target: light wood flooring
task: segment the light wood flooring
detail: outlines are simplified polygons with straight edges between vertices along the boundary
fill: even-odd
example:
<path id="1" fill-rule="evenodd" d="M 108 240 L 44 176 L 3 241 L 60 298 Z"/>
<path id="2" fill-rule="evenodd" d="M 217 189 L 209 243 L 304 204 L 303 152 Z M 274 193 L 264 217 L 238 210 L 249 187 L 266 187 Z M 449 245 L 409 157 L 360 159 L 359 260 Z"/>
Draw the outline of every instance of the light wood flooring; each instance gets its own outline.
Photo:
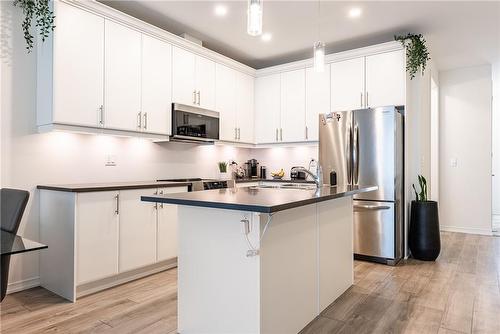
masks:
<path id="1" fill-rule="evenodd" d="M 301 332 L 301 334 L 322 333 L 478 333 L 500 333 L 500 238 L 454 233 L 442 233 L 442 253 L 436 262 L 424 262 L 409 260 L 395 267 L 355 261 L 355 284 Z M 174 269 L 79 299 L 75 304 L 69 303 L 42 288 L 36 288 L 9 295 L 0 305 L 1 322 L 0 329 L 2 333 L 176 333 L 176 270 Z"/>

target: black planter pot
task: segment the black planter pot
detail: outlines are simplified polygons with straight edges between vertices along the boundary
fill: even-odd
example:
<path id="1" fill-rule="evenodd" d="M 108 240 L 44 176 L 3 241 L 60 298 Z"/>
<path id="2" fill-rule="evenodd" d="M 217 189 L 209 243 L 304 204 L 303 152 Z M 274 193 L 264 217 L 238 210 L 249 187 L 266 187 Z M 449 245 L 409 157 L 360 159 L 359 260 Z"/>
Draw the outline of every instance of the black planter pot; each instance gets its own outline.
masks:
<path id="1" fill-rule="evenodd" d="M 441 246 L 440 243 L 440 236 L 438 210 L 438 203 L 434 201 L 412 201 L 411 206 L 411 210 L 409 236 L 409 245 L 411 252 L 413 258 L 426 261 L 434 261 L 439 255 Z"/>

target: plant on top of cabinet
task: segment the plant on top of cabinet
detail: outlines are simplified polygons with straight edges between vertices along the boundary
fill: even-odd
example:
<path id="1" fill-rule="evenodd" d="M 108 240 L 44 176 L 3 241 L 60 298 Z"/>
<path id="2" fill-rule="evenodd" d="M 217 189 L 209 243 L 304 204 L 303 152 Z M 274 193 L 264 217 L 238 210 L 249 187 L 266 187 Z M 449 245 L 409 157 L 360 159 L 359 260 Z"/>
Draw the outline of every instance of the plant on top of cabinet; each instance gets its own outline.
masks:
<path id="1" fill-rule="evenodd" d="M 410 79 L 413 79 L 420 67 L 423 76 L 427 63 L 427 61 L 431 59 L 426 45 L 426 41 L 422 34 L 413 34 L 409 33 L 405 36 L 394 36 L 395 40 L 400 41 L 402 45 L 406 48 L 407 55 L 406 68 L 410 75 Z"/>
<path id="2" fill-rule="evenodd" d="M 34 38 L 30 30 L 33 25 L 32 23 L 35 19 L 35 30 L 37 27 L 43 43 L 49 35 L 49 33 L 53 31 L 55 27 L 54 22 L 55 17 L 50 9 L 48 0 L 14 0 L 13 5 L 22 9 L 24 15 L 24 19 L 22 23 L 23 32 L 26 43 L 26 48 L 29 54 L 32 51 Z"/>

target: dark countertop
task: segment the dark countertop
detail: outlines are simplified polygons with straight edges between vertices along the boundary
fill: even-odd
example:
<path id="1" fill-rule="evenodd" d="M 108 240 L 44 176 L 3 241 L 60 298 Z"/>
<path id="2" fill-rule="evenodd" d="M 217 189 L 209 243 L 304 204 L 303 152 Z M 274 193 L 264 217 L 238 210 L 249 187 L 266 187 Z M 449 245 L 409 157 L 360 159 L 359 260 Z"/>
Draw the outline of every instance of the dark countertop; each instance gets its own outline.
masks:
<path id="1" fill-rule="evenodd" d="M 100 183 L 71 184 L 63 185 L 38 185 L 37 188 L 41 189 L 68 192 L 84 192 L 107 191 L 119 190 L 136 189 L 176 187 L 191 186 L 191 182 L 187 182 L 149 181 L 140 181 L 136 182 L 122 182 Z"/>
<path id="2" fill-rule="evenodd" d="M 211 190 L 187 193 L 172 194 L 149 196 L 142 196 L 141 200 L 149 202 L 156 202 L 181 205 L 245 211 L 268 213 L 272 213 L 289 209 L 329 200 L 354 195 L 358 193 L 373 191 L 379 188 L 376 186 L 324 186 L 320 188 L 311 190 L 249 187 Z"/>
<path id="3" fill-rule="evenodd" d="M 294 183 L 309 183 L 314 184 L 314 181 L 310 180 L 299 180 L 293 179 L 295 180 L 289 179 L 271 179 L 251 178 L 244 178 L 242 179 L 235 179 L 236 184 L 237 183 L 264 182 L 275 182 Z"/>

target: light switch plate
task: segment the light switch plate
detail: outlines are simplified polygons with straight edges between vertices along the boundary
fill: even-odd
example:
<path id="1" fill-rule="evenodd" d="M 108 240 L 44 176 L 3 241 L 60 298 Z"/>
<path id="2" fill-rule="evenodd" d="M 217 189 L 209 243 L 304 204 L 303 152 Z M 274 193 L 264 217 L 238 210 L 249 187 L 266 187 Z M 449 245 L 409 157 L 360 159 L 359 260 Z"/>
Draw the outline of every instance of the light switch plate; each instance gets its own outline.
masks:
<path id="1" fill-rule="evenodd" d="M 452 158 L 450 161 L 450 166 L 456 168 L 458 164 L 457 159 L 458 158 Z"/>

